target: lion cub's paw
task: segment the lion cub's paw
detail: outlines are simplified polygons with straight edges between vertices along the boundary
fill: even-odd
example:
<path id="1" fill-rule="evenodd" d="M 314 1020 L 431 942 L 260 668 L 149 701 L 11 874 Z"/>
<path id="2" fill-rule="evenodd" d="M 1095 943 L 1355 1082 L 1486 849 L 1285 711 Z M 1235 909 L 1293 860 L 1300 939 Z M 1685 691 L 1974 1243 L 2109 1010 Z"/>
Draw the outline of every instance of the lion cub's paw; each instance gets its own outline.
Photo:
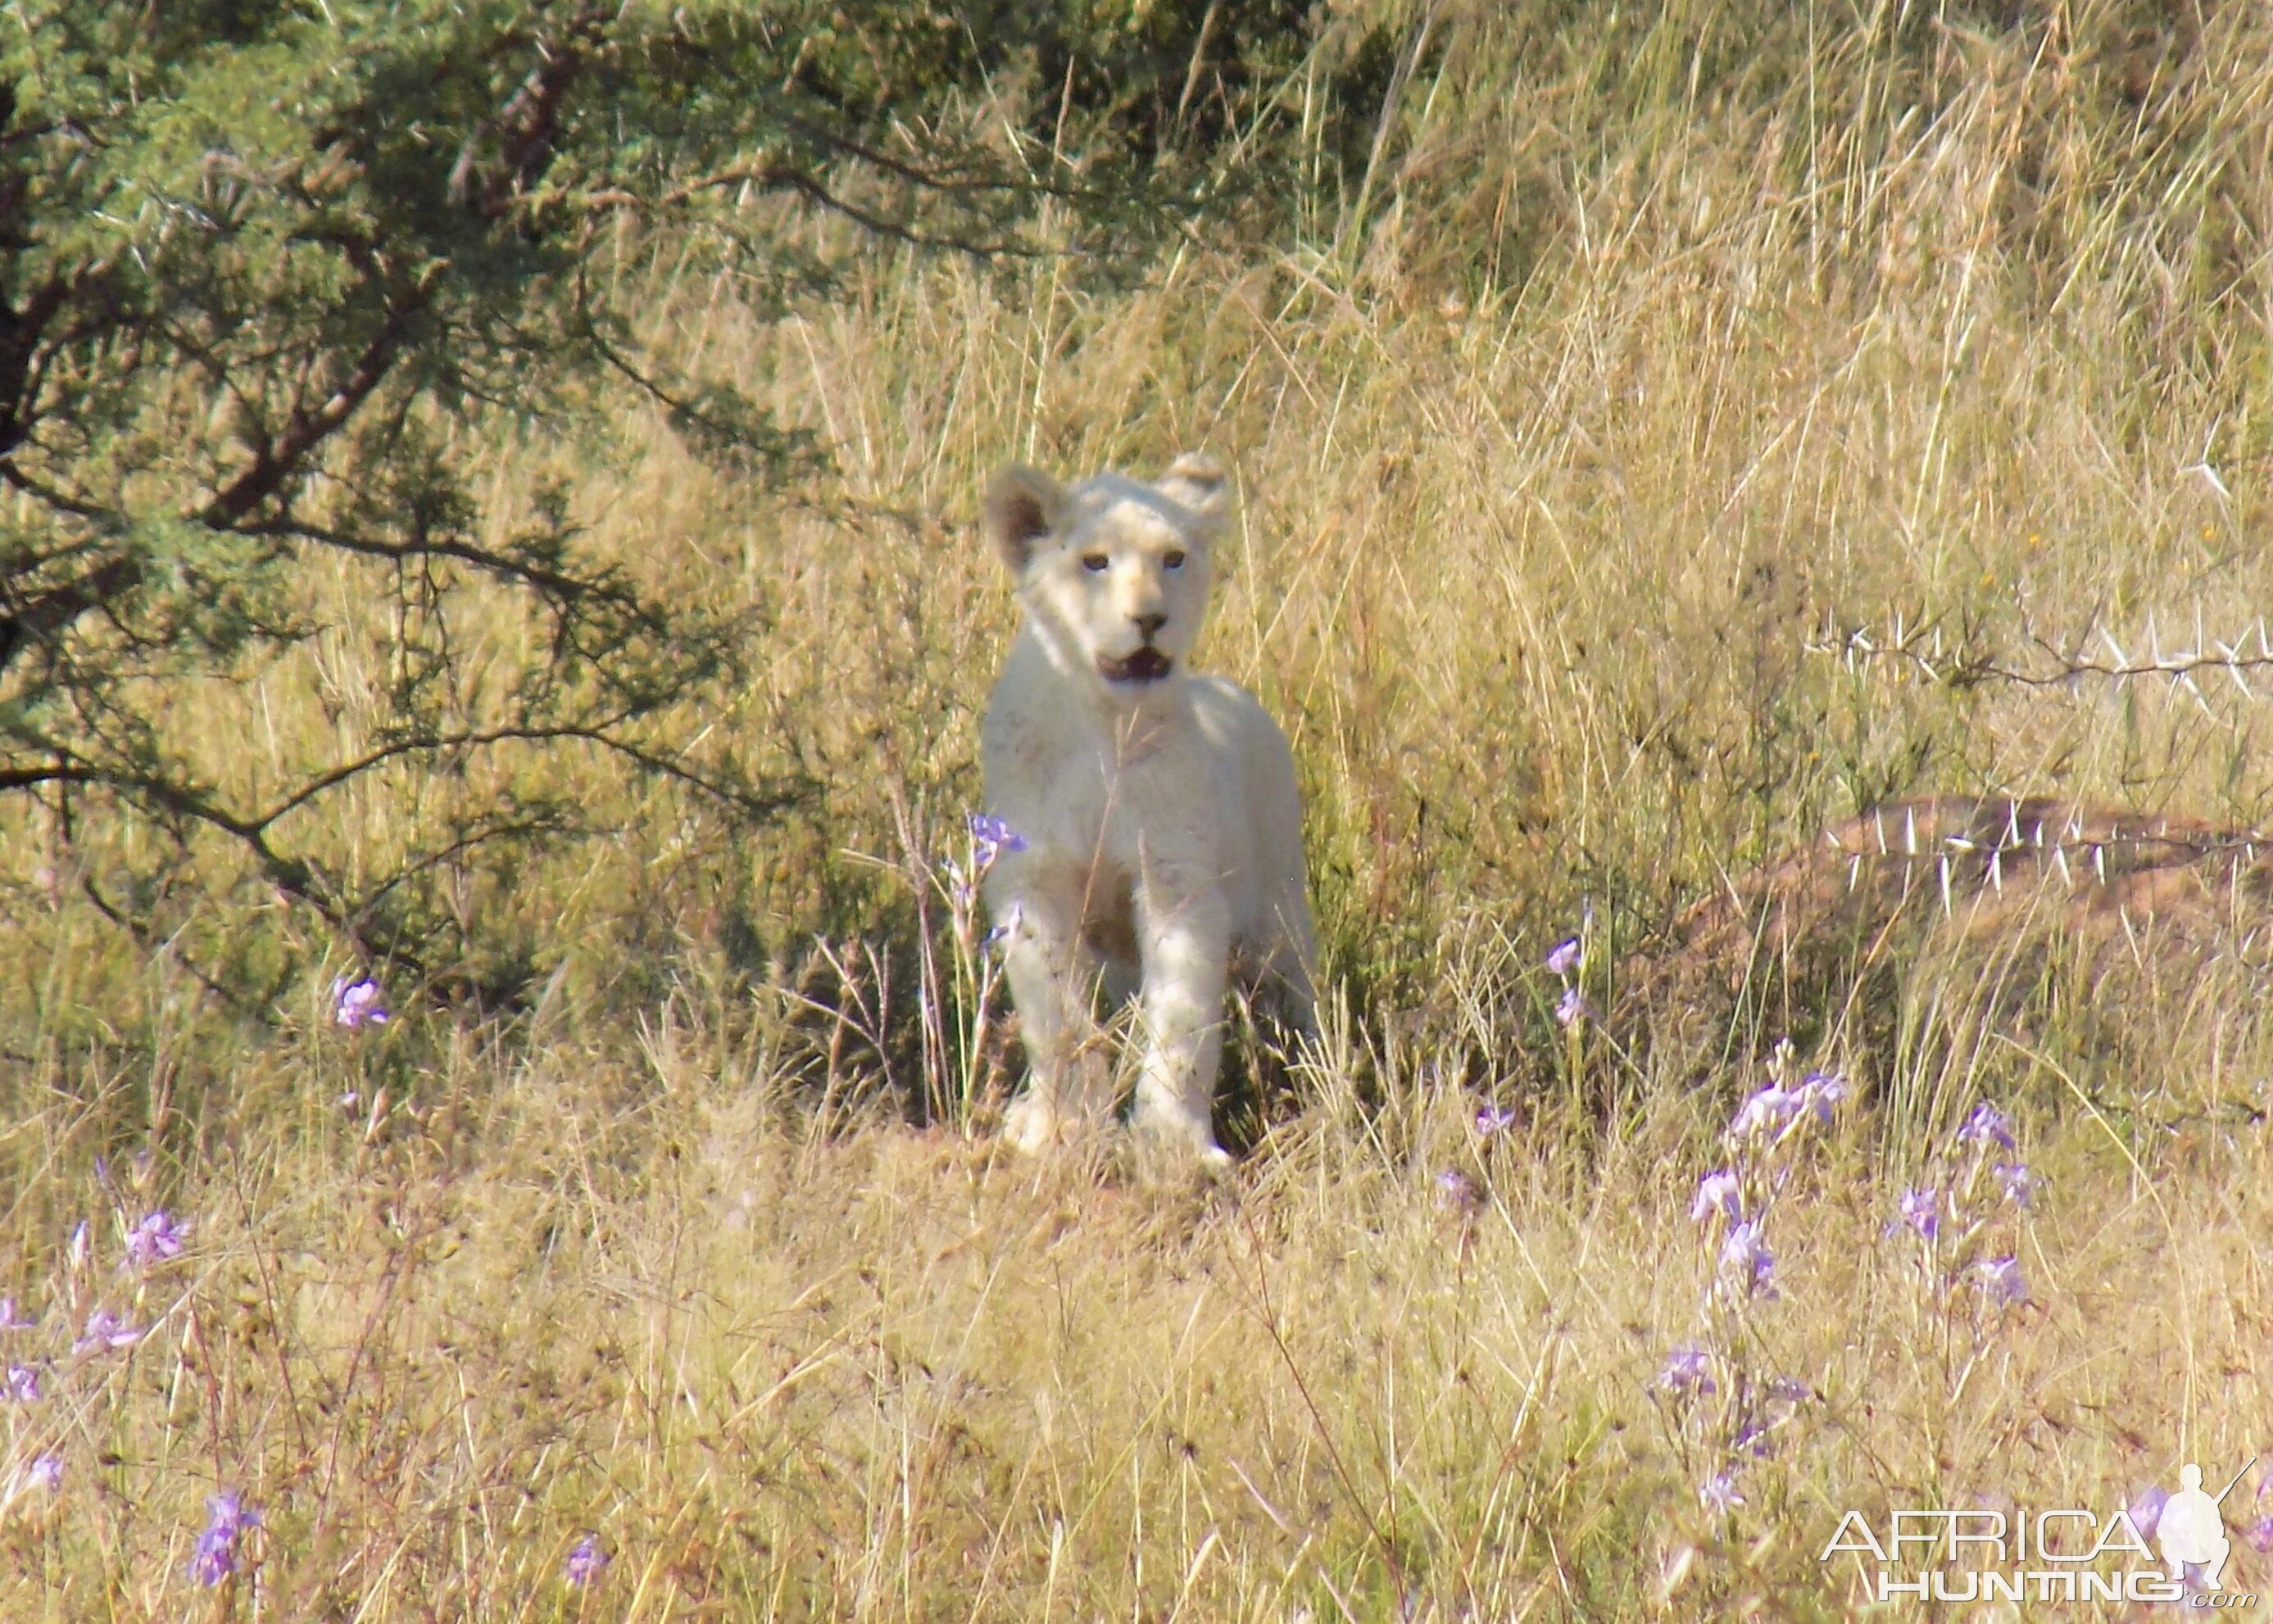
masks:
<path id="1" fill-rule="evenodd" d="M 1062 1102 L 1051 1102 L 1029 1092 L 1013 1102 L 1003 1112 L 1002 1136 L 1016 1149 L 1028 1156 L 1041 1156 L 1060 1146 L 1097 1142 L 1109 1126 L 1109 1120 Z"/>
<path id="2" fill-rule="evenodd" d="M 1196 1166 L 1202 1174 L 1212 1176 L 1227 1171 L 1234 1164 L 1234 1158 L 1216 1142 L 1209 1125 L 1202 1119 L 1162 1111 L 1139 1111 L 1130 1124 L 1131 1138 L 1146 1161 L 1166 1161 Z"/>
<path id="3" fill-rule="evenodd" d="M 1002 1123 L 1002 1137 L 1014 1149 L 1029 1156 L 1041 1155 L 1056 1142 L 1061 1133 L 1058 1112 L 1046 1103 L 1029 1094 L 1016 1100 L 1005 1110 Z"/>

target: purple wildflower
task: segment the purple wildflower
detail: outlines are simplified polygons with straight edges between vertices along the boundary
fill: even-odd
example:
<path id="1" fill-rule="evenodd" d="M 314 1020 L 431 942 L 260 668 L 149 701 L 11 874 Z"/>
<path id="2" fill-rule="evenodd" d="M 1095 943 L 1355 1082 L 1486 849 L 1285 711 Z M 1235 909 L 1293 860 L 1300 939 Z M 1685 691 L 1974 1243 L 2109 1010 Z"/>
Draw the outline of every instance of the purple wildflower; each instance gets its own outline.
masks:
<path id="1" fill-rule="evenodd" d="M 1558 977 L 1567 977 L 1578 968 L 1581 958 L 1581 943 L 1579 938 L 1573 937 L 1562 941 L 1549 952 L 1544 961 L 1545 968 Z"/>
<path id="2" fill-rule="evenodd" d="M 1991 1169 L 2004 1198 L 2025 1211 L 2032 1208 L 2034 1197 L 2044 1188 L 2044 1179 L 2022 1163 L 1998 1163 Z"/>
<path id="3" fill-rule="evenodd" d="M 1900 1221 L 1930 1244 L 1938 1239 L 1940 1219 L 1939 1193 L 1930 1186 L 1908 1189 L 1901 1195 L 1899 1203 Z"/>
<path id="4" fill-rule="evenodd" d="M 1693 1220 L 1705 1221 L 1716 1214 L 1731 1221 L 1740 1220 L 1743 1216 L 1741 1180 L 1734 1171 L 1724 1170 L 1708 1173 L 1700 1182 L 1692 1203 L 1691 1216 Z"/>
<path id="5" fill-rule="evenodd" d="M 1796 1406 L 1812 1396 L 1812 1391 L 1806 1384 L 1795 1378 L 1781 1376 L 1772 1380 L 1768 1385 L 1770 1398 L 1779 1404 L 1789 1407 Z"/>
<path id="6" fill-rule="evenodd" d="M 1700 1503 L 1708 1510 L 1724 1515 L 1746 1502 L 1730 1471 L 1724 1471 L 1714 1473 L 1706 1479 L 1699 1488 Z"/>
<path id="7" fill-rule="evenodd" d="M 1743 1284 L 1748 1295 L 1774 1296 L 1774 1258 L 1765 1240 L 1760 1222 L 1754 1220 L 1734 1224 L 1723 1244 L 1718 1261 L 1724 1282 Z"/>
<path id="8" fill-rule="evenodd" d="M 90 1259 L 92 1248 L 91 1224 L 83 1218 L 74 1228 L 69 1245 L 67 1255 L 70 1268 L 74 1271 L 83 1269 Z"/>
<path id="9" fill-rule="evenodd" d="M 15 1298 L 11 1296 L 0 1297 L 0 1332 L 14 1332 L 35 1328 L 36 1321 L 19 1316 Z"/>
<path id="10" fill-rule="evenodd" d="M 1749 1454 L 1755 1458 L 1767 1458 L 1771 1452 L 1768 1438 L 1769 1428 L 1766 1424 L 1755 1421 L 1748 1424 L 1739 1430 L 1731 1445 L 1731 1453 Z"/>
<path id="11" fill-rule="evenodd" d="M 1728 1130 L 1731 1138 L 1741 1140 L 1759 1134 L 1777 1134 L 1789 1124 L 1802 1108 L 1799 1095 L 1773 1081 L 1746 1098 Z"/>
<path id="12" fill-rule="evenodd" d="M 37 1402 L 41 1396 L 39 1373 L 34 1368 L 23 1366 L 10 1366 L 5 1370 L 4 1381 L 0 1381 L 0 1395 L 4 1395 L 9 1402 L 18 1404 L 29 1404 Z"/>
<path id="13" fill-rule="evenodd" d="M 169 1261 L 182 1254 L 190 1226 L 187 1223 L 178 1223 L 162 1209 L 148 1214 L 129 1233 L 125 1246 L 126 1261 L 133 1268 L 144 1270 L 161 1261 Z"/>
<path id="14" fill-rule="evenodd" d="M 187 1572 L 196 1583 L 209 1588 L 216 1587 L 236 1571 L 238 1560 L 237 1543 L 246 1529 L 259 1524 L 258 1511 L 244 1507 L 236 1492 L 225 1492 L 209 1500 L 210 1523 L 196 1542 Z"/>
<path id="15" fill-rule="evenodd" d="M 385 1024 L 390 1018 L 389 1012 L 383 1007 L 383 992 L 375 980 L 365 978 L 350 982 L 345 976 L 335 979 L 332 991 L 336 1024 L 351 1030 L 368 1025 Z"/>
<path id="16" fill-rule="evenodd" d="M 1518 1113 L 1514 1109 L 1499 1107 L 1487 1104 L 1477 1108 L 1473 1119 L 1474 1128 L 1478 1136 L 1488 1139 L 1512 1126 L 1519 1119 Z"/>
<path id="17" fill-rule="evenodd" d="M 596 1534 L 587 1533 L 573 1547 L 564 1565 L 564 1578 L 569 1585 L 581 1588 L 592 1584 L 603 1575 L 611 1559 L 600 1544 Z"/>
<path id="18" fill-rule="evenodd" d="M 989 814 L 976 814 L 968 819 L 968 827 L 974 843 L 974 852 L 978 866 L 983 869 L 992 864 L 1003 853 L 1027 849 L 1028 841 L 1001 818 Z"/>
<path id="19" fill-rule="evenodd" d="M 1559 1025 L 1569 1028 L 1591 1016 L 1594 1012 L 1575 984 L 1565 986 L 1553 1011 L 1554 1017 Z"/>
<path id="20" fill-rule="evenodd" d="M 2168 1492 L 2158 1486 L 2150 1486 L 2138 1493 L 2123 1509 L 2142 1541 L 2152 1542 L 2169 1497 Z"/>
<path id="21" fill-rule="evenodd" d="M 1668 1355 L 1657 1378 L 1658 1386 L 1669 1392 L 1682 1395 L 1714 1393 L 1716 1389 L 1709 1353 L 1694 1344 L 1676 1348 Z"/>
<path id="22" fill-rule="evenodd" d="M 2014 1306 L 2029 1301 L 2028 1289 L 2015 1257 L 2007 1256 L 1984 1261 L 1979 1265 L 1982 1289 L 1992 1301 L 2000 1306 Z"/>
<path id="23" fill-rule="evenodd" d="M 64 1467 L 61 1456 L 50 1454 L 41 1456 L 33 1460 L 24 1471 L 23 1481 L 26 1489 L 38 1489 L 50 1495 L 60 1493 Z"/>
<path id="24" fill-rule="evenodd" d="M 1960 1144 L 1981 1146 L 1992 1144 L 2008 1151 L 2017 1148 L 2009 1117 L 1986 1102 L 1979 1103 L 1956 1133 L 1956 1139 Z"/>
<path id="25" fill-rule="evenodd" d="M 76 1356 L 100 1351 L 124 1349 L 140 1340 L 145 1333 L 124 1321 L 106 1309 L 97 1308 L 89 1314 L 81 1336 L 73 1343 L 72 1351 Z"/>
<path id="26" fill-rule="evenodd" d="M 1482 1196 L 1474 1181 L 1459 1169 L 1446 1169 L 1437 1176 L 1436 1183 L 1440 1204 L 1463 1215 L 1472 1213 L 1482 1205 Z"/>
<path id="27" fill-rule="evenodd" d="M 2273 1553 L 2273 1515 L 2257 1517 L 2242 1530 L 2243 1539 L 2255 1551 L 2262 1554 Z"/>
<path id="28" fill-rule="evenodd" d="M 1821 1125 L 1827 1126 L 1833 1122 L 1835 1108 L 1848 1097 L 1849 1087 L 1845 1079 L 1835 1074 L 1819 1070 L 1808 1072 L 1795 1093 L 1796 1112 L 1812 1112 Z"/>

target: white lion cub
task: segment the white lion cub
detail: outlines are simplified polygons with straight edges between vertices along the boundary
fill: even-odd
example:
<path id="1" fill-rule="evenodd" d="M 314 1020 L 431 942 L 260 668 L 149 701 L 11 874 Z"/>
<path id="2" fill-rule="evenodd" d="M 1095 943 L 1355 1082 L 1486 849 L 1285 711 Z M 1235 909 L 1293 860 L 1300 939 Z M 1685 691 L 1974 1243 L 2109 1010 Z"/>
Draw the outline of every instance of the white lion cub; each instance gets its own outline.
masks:
<path id="1" fill-rule="evenodd" d="M 986 879 L 986 902 L 1005 939 L 1008 975 L 1031 1074 L 1005 1122 L 1010 1142 L 1031 1152 L 1107 1119 L 1114 1105 L 1111 1065 L 1092 1014 L 1099 983 L 1112 999 L 1136 997 L 1144 1047 L 1132 1126 L 1187 1146 L 1212 1164 L 1227 1161 L 1212 1132 L 1212 1110 L 1230 977 L 1275 992 L 1293 1024 L 1312 1026 L 1314 948 L 1293 755 L 1285 736 L 1251 694 L 1221 677 L 1190 675 L 1186 664 L 1206 610 L 1211 551 L 1230 511 L 1227 476 L 1209 458 L 1184 454 L 1154 484 L 1107 472 L 1069 489 L 1028 468 L 1004 468 L 985 498 L 985 529 L 1015 575 L 1025 619 L 988 705 L 981 732 L 986 805 L 1025 842 L 1001 855 Z"/>

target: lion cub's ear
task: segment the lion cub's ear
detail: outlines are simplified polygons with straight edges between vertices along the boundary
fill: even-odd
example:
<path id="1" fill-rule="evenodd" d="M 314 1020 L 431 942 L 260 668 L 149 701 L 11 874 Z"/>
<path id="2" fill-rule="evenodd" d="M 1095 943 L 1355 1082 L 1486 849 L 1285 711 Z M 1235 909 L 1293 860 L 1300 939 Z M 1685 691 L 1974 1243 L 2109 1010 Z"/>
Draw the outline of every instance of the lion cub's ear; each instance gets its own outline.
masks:
<path id="1" fill-rule="evenodd" d="M 1066 489 L 1047 475 L 1027 467 L 1011 464 L 997 473 L 988 485 L 982 508 L 985 534 L 1015 573 L 1023 572 L 1031 557 L 1035 543 L 1061 527 L 1069 505 Z"/>
<path id="2" fill-rule="evenodd" d="M 1189 452 L 1176 457 L 1155 488 L 1197 517 L 1201 532 L 1210 536 L 1221 528 L 1228 517 L 1231 505 L 1231 483 L 1221 464 L 1204 453 Z"/>

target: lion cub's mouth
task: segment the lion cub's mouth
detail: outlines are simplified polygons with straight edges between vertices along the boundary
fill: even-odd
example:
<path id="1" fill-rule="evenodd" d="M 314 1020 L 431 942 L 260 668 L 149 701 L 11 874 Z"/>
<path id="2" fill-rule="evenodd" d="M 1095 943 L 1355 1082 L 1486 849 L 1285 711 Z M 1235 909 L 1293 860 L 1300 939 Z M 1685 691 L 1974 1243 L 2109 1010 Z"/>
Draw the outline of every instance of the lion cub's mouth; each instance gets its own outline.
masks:
<path id="1" fill-rule="evenodd" d="M 1147 645 L 1121 658 L 1099 655 L 1096 662 L 1100 675 L 1109 682 L 1149 683 L 1163 679 L 1170 674 L 1173 663 L 1172 659 L 1156 647 Z"/>

